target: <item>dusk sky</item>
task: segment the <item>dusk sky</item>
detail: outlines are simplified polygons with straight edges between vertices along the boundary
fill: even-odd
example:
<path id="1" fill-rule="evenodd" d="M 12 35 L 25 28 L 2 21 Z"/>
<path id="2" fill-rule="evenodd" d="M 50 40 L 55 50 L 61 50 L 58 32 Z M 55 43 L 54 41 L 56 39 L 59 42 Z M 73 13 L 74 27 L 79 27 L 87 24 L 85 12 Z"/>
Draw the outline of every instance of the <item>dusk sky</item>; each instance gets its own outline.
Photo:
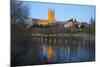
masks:
<path id="1" fill-rule="evenodd" d="M 75 18 L 79 21 L 89 22 L 90 18 L 93 17 L 94 19 L 95 15 L 95 6 L 91 5 L 92 6 L 88 5 L 77 5 L 73 4 L 75 5 L 69 4 L 60 4 L 50 3 L 46 3 L 32 2 L 26 2 L 26 4 L 28 4 L 30 11 L 29 9 L 30 13 L 30 17 L 35 18 L 43 19 L 47 19 L 48 17 L 48 9 L 51 8 L 55 10 L 55 14 L 56 20 L 60 20 L 64 21 L 70 19 L 71 18 Z"/>

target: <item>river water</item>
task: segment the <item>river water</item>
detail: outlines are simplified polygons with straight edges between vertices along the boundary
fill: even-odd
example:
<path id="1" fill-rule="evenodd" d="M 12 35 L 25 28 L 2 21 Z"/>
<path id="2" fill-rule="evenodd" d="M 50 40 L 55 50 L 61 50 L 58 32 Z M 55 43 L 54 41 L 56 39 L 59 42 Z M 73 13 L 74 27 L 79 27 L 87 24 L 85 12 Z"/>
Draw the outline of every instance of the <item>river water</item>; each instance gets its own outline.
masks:
<path id="1" fill-rule="evenodd" d="M 35 52 L 34 54 L 37 54 L 39 59 L 40 60 L 35 62 L 34 60 L 33 64 L 45 64 L 60 63 L 64 63 L 77 62 L 92 61 L 96 60 L 95 59 L 95 37 L 93 36 L 82 36 L 80 37 L 75 37 L 59 38 L 35 38 L 35 36 L 32 40 L 35 46 L 36 44 L 37 46 L 36 45 L 37 49 L 33 48 L 37 51 L 37 53 Z"/>
<path id="2" fill-rule="evenodd" d="M 91 61 L 95 61 L 95 36 L 72 36 L 60 37 L 54 36 L 56 37 L 47 37 L 49 36 L 45 37 L 34 37 L 36 36 L 29 38 L 30 39 L 29 41 L 25 40 L 12 40 L 11 45 L 11 65 L 14 66 L 30 65 L 46 64 L 64 63 L 82 62 Z"/>

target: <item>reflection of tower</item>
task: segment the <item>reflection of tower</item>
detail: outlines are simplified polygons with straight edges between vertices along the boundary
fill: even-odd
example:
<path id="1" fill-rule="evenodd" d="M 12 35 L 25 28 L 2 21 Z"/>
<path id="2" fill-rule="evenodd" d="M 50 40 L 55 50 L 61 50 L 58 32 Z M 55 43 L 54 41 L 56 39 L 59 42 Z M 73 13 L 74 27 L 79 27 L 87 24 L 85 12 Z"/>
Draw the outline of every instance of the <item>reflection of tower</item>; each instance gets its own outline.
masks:
<path id="1" fill-rule="evenodd" d="M 55 21 L 55 14 L 54 10 L 50 9 L 48 9 L 48 22 L 50 23 L 54 23 Z"/>

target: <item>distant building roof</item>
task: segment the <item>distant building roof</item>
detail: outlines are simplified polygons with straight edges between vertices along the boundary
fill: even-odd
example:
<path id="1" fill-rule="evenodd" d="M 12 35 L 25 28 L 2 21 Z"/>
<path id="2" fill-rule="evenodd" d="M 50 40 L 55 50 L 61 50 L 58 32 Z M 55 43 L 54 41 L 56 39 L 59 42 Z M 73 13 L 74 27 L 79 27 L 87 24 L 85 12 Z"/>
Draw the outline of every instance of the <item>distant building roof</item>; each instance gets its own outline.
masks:
<path id="1" fill-rule="evenodd" d="M 70 18 L 72 19 L 67 20 L 67 22 L 72 22 L 70 21 L 75 22 L 76 22 L 76 19 L 74 18 Z"/>

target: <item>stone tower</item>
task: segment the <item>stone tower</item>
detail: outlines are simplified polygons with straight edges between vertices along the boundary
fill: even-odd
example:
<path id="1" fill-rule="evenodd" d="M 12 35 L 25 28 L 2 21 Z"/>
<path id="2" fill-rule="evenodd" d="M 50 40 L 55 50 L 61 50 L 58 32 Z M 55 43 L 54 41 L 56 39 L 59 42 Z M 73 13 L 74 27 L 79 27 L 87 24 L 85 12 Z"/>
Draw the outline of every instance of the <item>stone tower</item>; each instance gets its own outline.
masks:
<path id="1" fill-rule="evenodd" d="M 55 23 L 55 13 L 53 9 L 48 9 L 48 21 L 51 25 L 51 23 Z"/>

